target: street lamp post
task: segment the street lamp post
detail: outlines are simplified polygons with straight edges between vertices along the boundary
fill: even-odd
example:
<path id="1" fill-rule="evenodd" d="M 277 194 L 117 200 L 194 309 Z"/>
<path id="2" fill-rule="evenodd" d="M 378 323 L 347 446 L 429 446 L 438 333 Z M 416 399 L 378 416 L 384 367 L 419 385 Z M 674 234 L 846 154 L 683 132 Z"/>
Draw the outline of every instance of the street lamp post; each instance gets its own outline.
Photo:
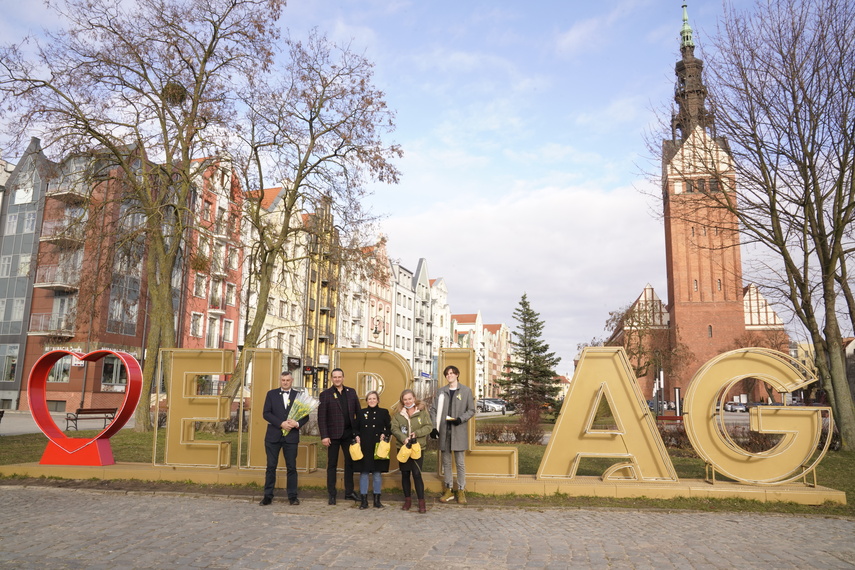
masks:
<path id="1" fill-rule="evenodd" d="M 376 316 L 375 321 L 375 326 L 372 332 L 376 343 L 378 340 L 381 332 L 379 327 L 381 318 Z M 382 345 L 383 349 L 385 349 L 386 333 L 386 325 L 383 321 L 383 328 L 382 332 L 383 336 Z"/>

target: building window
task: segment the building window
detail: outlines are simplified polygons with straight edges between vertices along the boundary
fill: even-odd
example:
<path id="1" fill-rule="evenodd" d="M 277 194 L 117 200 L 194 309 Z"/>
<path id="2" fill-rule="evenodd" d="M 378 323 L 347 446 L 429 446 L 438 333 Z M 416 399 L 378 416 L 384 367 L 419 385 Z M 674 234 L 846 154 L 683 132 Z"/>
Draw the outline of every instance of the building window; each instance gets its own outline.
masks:
<path id="1" fill-rule="evenodd" d="M 211 219 L 212 202 L 206 200 L 203 202 L 203 206 L 201 214 L 202 215 L 202 219 L 207 221 Z"/>
<path id="2" fill-rule="evenodd" d="M 281 318 L 285 318 L 287 317 L 288 305 L 286 301 L 282 300 L 280 300 L 279 305 L 279 315 L 277 315 Z"/>
<path id="3" fill-rule="evenodd" d="M 719 190 L 719 184 L 718 180 L 712 178 L 709 182 L 709 191 L 712 192 L 718 192 Z"/>
<path id="4" fill-rule="evenodd" d="M 30 254 L 21 254 L 19 257 L 19 261 L 17 271 L 17 276 L 24 277 L 28 275 L 30 270 L 31 256 Z"/>
<path id="5" fill-rule="evenodd" d="M 11 274 L 12 255 L 7 255 L 0 257 L 0 277 L 9 277 Z"/>
<path id="6" fill-rule="evenodd" d="M 202 257 L 207 258 L 209 254 L 209 247 L 210 247 L 208 243 L 207 236 L 200 234 L 199 238 L 198 251 L 199 256 Z"/>
<path id="7" fill-rule="evenodd" d="M 191 321 L 190 332 L 191 336 L 198 337 L 202 337 L 202 315 L 198 313 L 191 313 Z"/>
<path id="8" fill-rule="evenodd" d="M 24 215 L 23 233 L 32 233 L 35 231 L 37 214 L 36 212 L 26 212 Z"/>
<path id="9" fill-rule="evenodd" d="M 267 314 L 271 316 L 275 316 L 275 300 L 273 297 L 269 297 L 268 299 Z"/>
<path id="10" fill-rule="evenodd" d="M 131 336 L 135 335 L 139 311 L 140 289 L 140 278 L 128 275 L 114 274 L 110 294 L 107 327 L 107 332 Z"/>
<path id="11" fill-rule="evenodd" d="M 17 233 L 18 213 L 10 214 L 7 215 L 5 231 L 5 235 L 13 235 Z"/>
<path id="12" fill-rule="evenodd" d="M 23 320 L 24 316 L 25 300 L 24 298 L 14 298 L 13 301 L 12 314 L 10 320 L 14 322 L 18 322 Z"/>
<path id="13" fill-rule="evenodd" d="M 101 381 L 102 385 L 115 386 L 122 386 L 127 385 L 127 371 L 121 360 L 113 356 L 109 356 L 104 358 Z"/>
<path id="14" fill-rule="evenodd" d="M 282 332 L 278 332 L 277 335 L 276 344 L 276 348 L 279 350 L 284 350 L 284 333 Z"/>
<path id="15" fill-rule="evenodd" d="M 212 308 L 219 309 L 223 309 L 222 300 L 222 280 L 217 279 L 213 279 L 211 283 L 209 303 Z"/>
<path id="16" fill-rule="evenodd" d="M 226 295 L 225 300 L 227 305 L 234 306 L 236 297 L 236 285 L 232 283 L 226 283 Z"/>
<path id="17" fill-rule="evenodd" d="M 717 282 L 717 287 L 720 292 L 722 288 L 722 284 L 721 279 L 718 279 Z"/>
<path id="18" fill-rule="evenodd" d="M 296 303 L 291 303 L 291 308 L 290 317 L 292 321 L 296 321 L 297 319 L 297 311 L 298 307 Z"/>
<path id="19" fill-rule="evenodd" d="M 205 275 L 198 273 L 196 273 L 194 281 L 194 296 L 203 298 L 206 297 L 206 291 L 207 279 Z"/>
<path id="20" fill-rule="evenodd" d="M 17 362 L 19 346 L 18 344 L 9 344 L 5 345 L 0 345 L 0 382 L 13 382 L 15 379 L 15 374 L 17 366 Z"/>
<path id="21" fill-rule="evenodd" d="M 68 382 L 69 380 L 72 358 L 71 354 L 62 358 L 54 365 L 49 374 L 47 381 L 50 382 Z"/>
<path id="22" fill-rule="evenodd" d="M 225 319 L 223 322 L 223 341 L 229 343 L 233 342 L 233 332 L 234 324 L 232 320 Z"/>
<path id="23" fill-rule="evenodd" d="M 693 287 L 694 291 L 698 291 L 698 281 L 695 279 L 693 282 Z"/>
<path id="24" fill-rule="evenodd" d="M 33 186 L 31 182 L 27 183 L 27 184 L 17 187 L 14 194 L 14 199 L 13 204 L 18 205 L 32 202 L 33 192 Z"/>
<path id="25" fill-rule="evenodd" d="M 219 321 L 218 317 L 208 317 L 208 328 L 206 342 L 206 348 L 220 348 L 220 345 L 218 337 L 218 327 Z"/>
<path id="26" fill-rule="evenodd" d="M 714 326 L 710 325 L 708 327 L 708 337 L 711 338 L 713 337 L 713 327 Z"/>
<path id="27" fill-rule="evenodd" d="M 238 250 L 235 248 L 231 248 L 228 253 L 228 269 L 233 270 L 238 269 L 239 259 Z"/>

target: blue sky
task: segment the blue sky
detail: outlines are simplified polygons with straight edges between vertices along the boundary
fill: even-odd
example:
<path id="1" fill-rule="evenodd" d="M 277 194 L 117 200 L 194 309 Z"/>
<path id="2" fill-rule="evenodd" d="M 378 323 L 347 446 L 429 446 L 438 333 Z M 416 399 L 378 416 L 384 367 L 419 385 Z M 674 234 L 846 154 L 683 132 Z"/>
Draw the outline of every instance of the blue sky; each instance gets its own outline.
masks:
<path id="1" fill-rule="evenodd" d="M 384 215 L 380 228 L 389 237 L 389 254 L 411 270 L 425 257 L 431 278 L 444 277 L 448 288 L 453 313 L 481 312 L 485 323 L 515 324 L 511 315 L 524 292 L 546 323 L 545 339 L 563 360 L 557 372 L 570 375 L 577 343 L 602 335 L 607 313 L 634 301 L 648 281 L 666 299 L 664 237 L 657 191 L 646 175 L 659 170 L 646 147 L 645 134 L 657 129 L 657 115 L 670 109 L 682 16 L 681 1 L 629 0 L 614 2 L 468 0 L 289 0 L 282 23 L 295 38 L 305 37 L 313 26 L 337 42 L 349 44 L 375 62 L 376 82 L 397 114 L 397 131 L 388 139 L 403 146 L 405 157 L 397 163 L 403 175 L 398 186 L 373 185 L 372 211 Z M 0 0 L 4 14 L 0 27 L 2 41 L 13 41 L 47 22 L 42 5 Z M 703 44 L 707 31 L 712 32 L 723 8 L 718 0 L 688 2 L 696 43 Z M 746 6 L 749 0 L 734 0 L 736 6 Z"/>
<path id="2" fill-rule="evenodd" d="M 657 128 L 657 112 L 670 110 L 683 10 L 679 1 L 628 0 L 620 2 L 516 1 L 317 1 L 291 1 L 284 22 L 296 37 L 315 25 L 337 41 L 350 41 L 376 63 L 376 79 L 398 117 L 394 140 L 403 146 L 402 179 L 398 186 L 374 187 L 374 210 L 388 214 L 382 225 L 389 238 L 390 254 L 412 270 L 420 257 L 426 258 L 431 277 L 445 277 L 453 313 L 481 312 L 485 322 L 515 324 L 511 315 L 524 292 L 546 323 L 545 339 L 563 360 L 557 371 L 570 374 L 577 343 L 602 334 L 608 313 L 633 301 L 648 282 L 666 299 L 664 235 L 655 189 L 645 173 L 658 170 L 646 148 L 645 133 Z M 713 30 L 722 8 L 719 1 L 689 3 L 689 15 L 698 41 L 703 41 L 705 29 Z"/>

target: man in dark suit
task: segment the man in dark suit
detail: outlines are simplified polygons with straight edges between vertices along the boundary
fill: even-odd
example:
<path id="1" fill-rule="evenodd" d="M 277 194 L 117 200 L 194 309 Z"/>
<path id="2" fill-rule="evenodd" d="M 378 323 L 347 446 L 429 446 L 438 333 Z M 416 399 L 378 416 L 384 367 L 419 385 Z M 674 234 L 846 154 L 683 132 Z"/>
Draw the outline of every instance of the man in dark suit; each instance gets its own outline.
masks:
<path id="1" fill-rule="evenodd" d="M 359 498 L 354 491 L 353 465 L 348 448 L 355 436 L 356 416 L 361 407 L 355 389 L 344 386 L 344 372 L 337 367 L 331 372 L 332 386 L 319 395 L 318 425 L 323 445 L 327 447 L 327 487 L 330 505 L 336 505 L 336 484 L 339 450 L 343 448 L 345 498 L 358 502 Z"/>
<path id="2" fill-rule="evenodd" d="M 297 391 L 292 389 L 293 377 L 290 371 L 286 371 L 281 374 L 280 381 L 280 388 L 268 391 L 263 408 L 263 417 L 268 423 L 265 439 L 265 445 L 267 461 L 264 496 L 259 504 L 265 506 L 272 503 L 280 451 L 284 455 L 287 472 L 287 494 L 291 505 L 299 505 L 300 501 L 297 496 L 297 485 L 298 481 L 296 463 L 299 440 L 299 429 L 310 419 L 306 417 L 298 421 L 287 419 L 290 408 L 297 395 Z M 282 435 L 282 429 L 289 429 L 287 435 Z"/>

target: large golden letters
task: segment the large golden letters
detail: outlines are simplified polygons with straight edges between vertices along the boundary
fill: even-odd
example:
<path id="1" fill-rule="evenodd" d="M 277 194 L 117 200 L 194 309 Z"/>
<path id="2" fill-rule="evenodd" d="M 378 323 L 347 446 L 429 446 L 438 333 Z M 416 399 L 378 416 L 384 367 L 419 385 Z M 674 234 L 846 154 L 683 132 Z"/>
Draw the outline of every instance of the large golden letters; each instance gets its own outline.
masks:
<path id="1" fill-rule="evenodd" d="M 748 452 L 735 443 L 728 435 L 723 425 L 723 415 L 718 409 L 731 387 L 741 380 L 749 377 L 765 381 L 780 393 L 788 393 L 813 382 L 816 378 L 804 378 L 805 372 L 796 361 L 780 352 L 759 348 L 734 350 L 712 359 L 697 372 L 686 393 L 684 419 L 687 434 L 696 452 L 715 469 L 726 476 L 742 482 L 757 484 L 781 484 L 797 479 L 816 466 L 827 449 L 831 439 L 827 437 L 820 454 L 815 454 L 822 431 L 823 414 L 829 419 L 828 434 L 833 430 L 830 407 L 796 407 L 756 406 L 750 408 L 750 429 L 759 433 L 782 434 L 782 438 L 773 448 L 761 453 Z"/>
<path id="2" fill-rule="evenodd" d="M 633 479 L 639 481 L 677 481 L 677 476 L 657 429 L 656 424 L 643 398 L 623 348 L 588 348 L 584 349 L 537 474 L 538 478 L 575 478 L 581 458 L 588 457 L 618 458 L 625 460 L 610 467 L 603 475 L 604 479 Z M 607 400 L 616 428 L 599 429 L 593 424 L 601 399 Z"/>
<path id="3" fill-rule="evenodd" d="M 750 453 L 739 447 L 726 432 L 718 405 L 734 384 L 747 377 L 761 379 L 783 394 L 817 380 L 803 377 L 804 371 L 790 357 L 774 351 L 754 348 L 734 351 L 716 357 L 698 371 L 687 390 L 684 411 L 685 429 L 696 452 L 716 471 L 735 480 L 758 485 L 782 484 L 802 477 L 818 464 L 828 447 L 829 438 L 820 443 L 824 426 L 830 435 L 833 425 L 829 407 L 753 407 L 750 411 L 750 428 L 756 432 L 781 434 L 781 442 L 763 453 Z M 644 400 L 623 348 L 585 348 L 537 473 L 537 479 L 574 479 L 582 457 L 615 457 L 618 461 L 603 474 L 603 479 L 666 483 L 678 478 L 658 432 L 655 420 Z M 229 416 L 229 398 L 197 395 L 196 382 L 199 375 L 232 374 L 235 356 L 229 350 L 161 350 L 161 363 L 170 383 L 165 460 L 167 464 L 225 468 L 231 463 L 229 442 L 195 440 L 194 422 L 225 421 Z M 368 390 L 378 390 L 384 407 L 394 408 L 403 389 L 413 386 L 411 366 L 395 352 L 370 349 L 339 349 L 333 355 L 362 399 Z M 281 368 L 281 352 L 259 349 L 254 351 L 249 439 L 246 467 L 259 468 L 266 464 L 263 442 L 266 426 L 261 413 L 266 391 L 276 386 Z M 476 420 L 468 422 L 470 450 L 467 454 L 467 476 L 486 478 L 517 478 L 517 449 L 512 446 L 480 446 L 475 443 Z M 467 349 L 441 349 L 439 371 L 451 363 L 461 369 L 461 381 L 472 389 L 475 376 L 474 351 Z M 316 443 L 301 445 L 298 464 L 303 471 L 315 469 Z M 606 401 L 615 425 L 605 428 L 595 425 L 595 416 L 602 400 Z"/>
<path id="4" fill-rule="evenodd" d="M 163 349 L 161 353 L 161 365 L 169 379 L 168 388 L 169 414 L 167 418 L 165 463 L 172 465 L 187 465 L 226 468 L 230 466 L 230 443 L 225 441 L 196 441 L 195 422 L 215 422 L 229 420 L 230 408 L 230 399 L 225 397 L 197 395 L 197 376 L 231 374 L 234 368 L 234 355 L 233 351 L 177 349 Z"/>

